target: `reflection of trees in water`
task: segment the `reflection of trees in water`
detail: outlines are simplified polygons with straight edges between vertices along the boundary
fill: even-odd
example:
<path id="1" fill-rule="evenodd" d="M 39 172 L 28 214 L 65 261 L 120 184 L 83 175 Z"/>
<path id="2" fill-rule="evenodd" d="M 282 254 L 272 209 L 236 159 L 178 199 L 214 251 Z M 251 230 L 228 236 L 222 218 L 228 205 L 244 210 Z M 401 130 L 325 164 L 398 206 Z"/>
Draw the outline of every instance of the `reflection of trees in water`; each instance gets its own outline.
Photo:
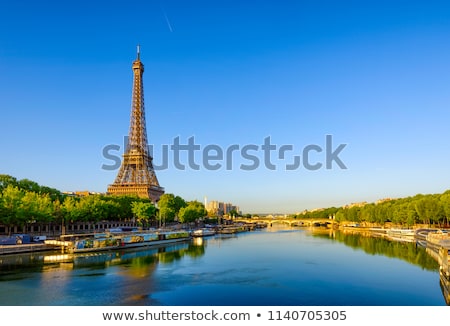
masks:
<path id="1" fill-rule="evenodd" d="M 157 258 L 154 256 L 148 256 L 146 257 L 140 257 L 134 258 L 127 262 L 120 265 L 125 268 L 123 268 L 120 273 L 129 277 L 140 278 L 148 277 L 153 273 L 156 268 L 157 264 Z"/>
<path id="2" fill-rule="evenodd" d="M 185 253 L 192 258 L 198 258 L 204 255 L 205 253 L 205 245 L 203 241 L 202 245 L 189 245 L 189 250 Z"/>
<path id="3" fill-rule="evenodd" d="M 161 284 L 152 277 L 159 264 L 171 264 L 182 259 L 187 256 L 192 257 L 198 257 L 205 254 L 205 245 L 195 245 L 191 243 L 184 243 L 167 247 L 161 247 L 147 252 L 147 256 L 143 253 L 133 252 L 128 253 L 128 259 L 121 259 L 119 264 L 121 269 L 120 274 L 125 277 L 121 280 L 120 305 L 139 305 L 160 304 L 151 297 L 155 291 L 159 291 L 163 289 Z M 138 257 L 131 257 L 129 256 L 138 254 Z"/>
<path id="4" fill-rule="evenodd" d="M 185 254 L 185 250 L 181 249 L 173 252 L 167 252 L 159 253 L 157 254 L 157 258 L 159 263 L 169 264 L 181 259 Z"/>
<path id="5" fill-rule="evenodd" d="M 134 257 L 127 260 L 121 260 L 120 265 L 126 267 L 126 268 L 121 271 L 128 276 L 139 278 L 150 276 L 155 270 L 158 263 L 169 264 L 182 259 L 183 257 L 188 256 L 195 258 L 204 255 L 205 250 L 204 245 L 201 246 L 189 244 L 189 245 L 172 248 L 160 247 L 155 254 L 155 252 L 147 256 Z"/>
<path id="6" fill-rule="evenodd" d="M 193 258 L 197 258 L 203 256 L 205 252 L 205 242 L 202 243 L 182 243 L 171 246 L 147 249 L 132 249 L 84 254 L 62 254 L 58 252 L 34 253 L 16 255 L 0 256 L 0 275 L 6 278 L 7 275 L 18 277 L 17 273 L 26 272 L 44 272 L 62 269 L 82 269 L 86 268 L 95 269 L 105 269 L 114 266 L 121 266 L 126 267 L 123 271 L 135 272 L 136 275 L 142 275 L 152 273 L 158 262 L 167 264 L 181 259 L 186 256 Z"/>
<path id="7" fill-rule="evenodd" d="M 55 263 L 51 265 L 44 266 L 44 256 L 40 253 L 26 253 L 24 254 L 10 255 L 6 255 L 0 256 L 0 275 L 4 275 L 11 274 L 12 277 L 18 269 L 22 270 L 26 270 L 28 272 L 39 272 L 44 271 L 44 267 L 50 268 L 51 269 L 55 267 L 59 266 L 59 263 Z"/>
<path id="8" fill-rule="evenodd" d="M 200 245 L 196 245 L 191 244 L 186 248 L 171 252 L 158 253 L 158 258 L 159 262 L 164 263 L 171 263 L 177 260 L 181 259 L 185 256 L 189 256 L 193 258 L 197 258 L 204 255 L 205 251 L 205 247 L 204 244 Z"/>
<path id="9" fill-rule="evenodd" d="M 170 246 L 148 249 L 127 250 L 87 256 L 87 260 L 81 265 L 81 256 L 77 260 L 79 267 L 83 266 L 84 267 L 88 266 L 91 267 L 96 266 L 107 267 L 115 265 L 121 265 L 130 268 L 140 268 L 151 265 L 155 265 L 158 263 L 171 263 L 181 259 L 185 256 L 198 257 L 205 254 L 205 246 L 194 245 L 190 243 L 181 243 L 179 244 Z"/>
<path id="10" fill-rule="evenodd" d="M 413 242 L 402 242 L 392 241 L 379 237 L 371 236 L 369 232 L 363 234 L 359 233 L 345 234 L 339 231 L 332 231 L 334 232 L 313 233 L 313 236 L 318 237 L 331 239 L 342 243 L 355 249 L 360 249 L 369 254 L 374 255 L 383 255 L 388 257 L 401 259 L 407 261 L 407 262 L 421 267 L 426 270 L 435 271 L 439 269 L 438 263 L 428 254 L 424 248 L 419 247 Z"/>

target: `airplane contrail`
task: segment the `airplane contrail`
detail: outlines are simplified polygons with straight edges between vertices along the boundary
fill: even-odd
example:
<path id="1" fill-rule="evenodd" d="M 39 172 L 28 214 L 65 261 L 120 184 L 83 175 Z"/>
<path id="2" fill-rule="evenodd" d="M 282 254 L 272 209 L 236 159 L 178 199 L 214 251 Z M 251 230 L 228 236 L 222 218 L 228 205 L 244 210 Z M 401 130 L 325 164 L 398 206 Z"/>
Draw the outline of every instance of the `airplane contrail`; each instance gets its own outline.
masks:
<path id="1" fill-rule="evenodd" d="M 171 25 L 167 15 L 163 7 L 161 5 L 161 9 L 162 11 L 166 21 L 169 29 L 171 33 L 172 31 L 173 33 L 173 29 Z"/>

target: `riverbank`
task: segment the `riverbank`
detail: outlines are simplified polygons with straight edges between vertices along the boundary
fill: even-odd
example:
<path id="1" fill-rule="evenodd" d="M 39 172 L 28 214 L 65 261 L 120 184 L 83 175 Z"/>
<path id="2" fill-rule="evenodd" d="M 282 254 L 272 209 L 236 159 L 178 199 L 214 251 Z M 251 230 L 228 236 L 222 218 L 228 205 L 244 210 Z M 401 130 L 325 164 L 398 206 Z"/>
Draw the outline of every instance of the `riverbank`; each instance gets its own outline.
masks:
<path id="1" fill-rule="evenodd" d="M 136 227 L 118 227 L 95 233 L 81 233 L 52 237 L 44 241 L 37 243 L 30 242 L 19 244 L 0 245 L 0 255 L 5 254 L 15 254 L 40 251 L 59 250 L 66 252 L 102 251 L 106 250 L 123 249 L 140 246 L 149 246 L 173 242 L 179 238 L 187 239 L 191 237 L 195 229 L 188 228 L 177 225 L 173 227 L 147 230 Z M 219 225 L 208 228 L 216 234 L 231 234 L 250 231 L 267 227 L 266 223 L 235 223 L 233 224 Z"/>
<path id="2" fill-rule="evenodd" d="M 44 243 L 39 243 L 37 244 L 28 244 L 6 245 L 0 245 L 0 255 L 15 254 L 34 252 L 46 251 L 58 249 L 54 247 L 56 246 L 51 246 Z"/>
<path id="3" fill-rule="evenodd" d="M 354 223 L 330 224 L 326 228 L 338 229 L 344 233 L 358 233 L 366 236 L 381 237 L 394 241 L 405 242 L 415 242 L 425 248 L 430 248 L 438 254 L 441 247 L 450 249 L 450 233 L 443 233 L 443 235 L 438 235 L 439 229 L 427 228 L 422 227 L 418 228 L 410 229 L 398 227 L 392 227 L 388 228 L 374 225 L 367 226 L 363 226 Z M 53 250 L 59 250 L 62 246 L 59 238 L 55 238 L 50 241 L 36 243 L 9 245 L 0 245 L 0 255 Z M 243 223 L 234 223 L 236 224 L 224 225 L 219 228 L 215 228 L 216 234 L 225 233 L 229 233 L 246 232 L 269 226 L 267 224 Z M 177 228 L 173 229 L 169 228 L 162 230 L 154 230 L 158 232 L 182 231 L 191 232 L 191 230 Z M 85 238 L 88 234 L 73 234 L 72 240 Z M 71 236 L 64 236 L 65 239 L 70 239 Z M 436 236 L 431 235 L 436 234 Z"/>

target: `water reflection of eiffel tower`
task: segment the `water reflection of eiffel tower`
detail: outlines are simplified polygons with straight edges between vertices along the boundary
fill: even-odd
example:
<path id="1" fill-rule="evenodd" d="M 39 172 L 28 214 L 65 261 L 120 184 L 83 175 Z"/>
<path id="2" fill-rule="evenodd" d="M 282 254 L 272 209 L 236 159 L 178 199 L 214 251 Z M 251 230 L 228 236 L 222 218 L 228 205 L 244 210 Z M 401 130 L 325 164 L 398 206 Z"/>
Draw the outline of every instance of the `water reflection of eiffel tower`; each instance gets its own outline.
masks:
<path id="1" fill-rule="evenodd" d="M 164 188 L 160 187 L 152 163 L 152 158 L 148 149 L 144 103 L 143 84 L 143 78 L 144 66 L 140 60 L 140 49 L 138 45 L 137 52 L 137 57 L 132 66 L 134 76 L 133 87 L 131 116 L 128 140 L 120 169 L 116 178 L 113 184 L 108 186 L 107 193 L 113 195 L 136 195 L 140 197 L 151 199 L 155 204 L 164 192 Z"/>

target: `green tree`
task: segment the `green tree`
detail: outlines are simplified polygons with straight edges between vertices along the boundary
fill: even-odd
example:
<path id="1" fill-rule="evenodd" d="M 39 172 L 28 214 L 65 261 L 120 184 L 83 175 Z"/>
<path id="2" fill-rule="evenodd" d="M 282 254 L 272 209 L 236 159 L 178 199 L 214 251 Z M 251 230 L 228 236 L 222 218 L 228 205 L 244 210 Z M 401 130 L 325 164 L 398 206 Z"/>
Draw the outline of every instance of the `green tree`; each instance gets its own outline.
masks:
<path id="1" fill-rule="evenodd" d="M 360 207 L 356 206 L 354 206 L 348 209 L 348 215 L 347 217 L 349 221 L 358 222 L 360 222 Z"/>
<path id="2" fill-rule="evenodd" d="M 38 183 L 35 182 L 28 179 L 21 179 L 23 180 L 19 180 L 17 183 L 18 188 L 25 191 L 28 191 L 36 193 L 40 193 L 41 189 L 41 188 Z"/>
<path id="3" fill-rule="evenodd" d="M 407 205 L 407 218 L 406 223 L 408 226 L 412 226 L 415 224 L 418 217 L 418 216 L 413 203 L 412 202 L 408 202 Z"/>
<path id="4" fill-rule="evenodd" d="M 374 212 L 374 204 L 367 204 L 362 207 L 361 208 L 360 213 L 360 217 L 362 221 L 365 221 L 371 223 L 375 223 L 376 221 L 375 215 Z"/>
<path id="5" fill-rule="evenodd" d="M 102 198 L 105 200 L 114 203 L 115 208 L 113 213 L 112 211 L 110 218 L 113 220 L 126 221 L 132 219 L 133 215 L 131 208 L 132 203 L 136 201 L 144 201 L 149 202 L 149 200 L 140 198 L 136 196 L 131 196 L 106 196 Z"/>
<path id="6" fill-rule="evenodd" d="M 157 209 L 156 208 L 152 203 L 146 202 L 133 202 L 132 205 L 132 211 L 137 220 L 138 223 L 142 225 L 146 225 L 151 219 L 155 217 Z"/>
<path id="7" fill-rule="evenodd" d="M 123 219 L 119 217 L 121 214 L 121 207 L 119 203 L 106 197 L 101 196 L 100 198 L 103 212 L 102 215 L 102 220 L 121 220 Z"/>
<path id="8" fill-rule="evenodd" d="M 61 213 L 62 221 L 61 221 L 63 225 L 67 222 L 73 222 L 77 220 L 78 220 L 78 215 L 77 204 L 78 200 L 76 198 L 72 197 L 67 197 L 64 201 L 61 206 Z"/>
<path id="9" fill-rule="evenodd" d="M 10 185 L 13 186 L 17 186 L 17 180 L 16 178 L 9 175 L 4 174 L 0 174 L 0 192 L 2 191 Z"/>
<path id="10" fill-rule="evenodd" d="M 67 196 L 58 190 L 50 187 L 44 186 L 40 186 L 40 194 L 45 194 L 49 195 L 50 199 L 53 201 L 57 200 L 62 201 Z"/>
<path id="11" fill-rule="evenodd" d="M 228 212 L 228 215 L 232 217 L 236 217 L 239 216 L 238 212 L 236 210 L 232 210 Z"/>
<path id="12" fill-rule="evenodd" d="M 416 211 L 419 217 L 423 222 L 427 224 L 431 224 L 439 221 L 439 219 L 442 215 L 442 208 L 438 200 L 435 196 L 425 196 L 416 202 L 416 206 L 415 204 Z"/>
<path id="13" fill-rule="evenodd" d="M 180 209 L 187 206 L 187 204 L 185 200 L 179 196 L 175 196 L 173 200 L 173 209 L 174 207 L 176 218 L 178 214 L 180 210 Z"/>
<path id="14" fill-rule="evenodd" d="M 88 222 L 92 222 L 95 223 L 99 221 L 109 219 L 109 205 L 107 201 L 102 200 L 102 197 L 98 195 L 91 195 L 89 196 L 81 197 L 76 206 L 76 214 L 77 220 Z"/>
<path id="15" fill-rule="evenodd" d="M 160 198 L 158 202 L 158 206 L 160 215 L 160 219 L 164 220 L 166 222 L 173 222 L 177 218 L 181 208 L 186 207 L 186 201 L 180 197 L 170 193 L 167 194 L 163 194 Z"/>
<path id="16" fill-rule="evenodd" d="M 197 201 L 190 201 L 192 202 L 188 202 L 187 206 L 180 209 L 179 216 L 180 222 L 183 223 L 190 223 L 195 221 L 198 219 L 205 217 L 207 213 L 203 204 Z"/>
<path id="17" fill-rule="evenodd" d="M 175 197 L 173 194 L 167 193 L 169 194 L 163 194 L 160 198 L 158 202 L 159 214 L 160 220 L 163 220 L 169 222 L 174 220 L 175 218 L 176 212 L 174 208 L 173 202 Z"/>
<path id="18" fill-rule="evenodd" d="M 26 223 L 37 223 L 46 222 L 50 221 L 53 217 L 53 209 L 54 211 L 53 203 L 48 195 L 40 195 L 34 192 L 29 191 L 25 191 L 24 195 L 21 199 L 21 203 L 20 210 L 22 215 L 24 216 L 20 219 Z"/>
<path id="19" fill-rule="evenodd" d="M 0 217 L 0 223 L 8 226 L 10 230 L 12 226 L 17 225 L 24 225 L 25 221 L 25 214 L 23 213 L 22 200 L 26 192 L 20 190 L 17 186 L 9 184 L 1 193 L 2 210 L 2 214 Z"/>
<path id="20" fill-rule="evenodd" d="M 407 220 L 408 215 L 407 206 L 406 204 L 398 204 L 391 207 L 392 213 L 391 212 L 392 218 L 392 222 L 396 224 L 402 224 L 406 222 Z"/>
<path id="21" fill-rule="evenodd" d="M 337 211 L 335 216 L 335 220 L 336 222 L 341 223 L 346 221 L 346 215 L 344 209 L 341 209 Z"/>
<path id="22" fill-rule="evenodd" d="M 441 195 L 439 199 L 440 199 L 443 215 L 444 216 L 446 225 L 449 226 L 450 214 L 450 191 L 448 191 Z"/>

